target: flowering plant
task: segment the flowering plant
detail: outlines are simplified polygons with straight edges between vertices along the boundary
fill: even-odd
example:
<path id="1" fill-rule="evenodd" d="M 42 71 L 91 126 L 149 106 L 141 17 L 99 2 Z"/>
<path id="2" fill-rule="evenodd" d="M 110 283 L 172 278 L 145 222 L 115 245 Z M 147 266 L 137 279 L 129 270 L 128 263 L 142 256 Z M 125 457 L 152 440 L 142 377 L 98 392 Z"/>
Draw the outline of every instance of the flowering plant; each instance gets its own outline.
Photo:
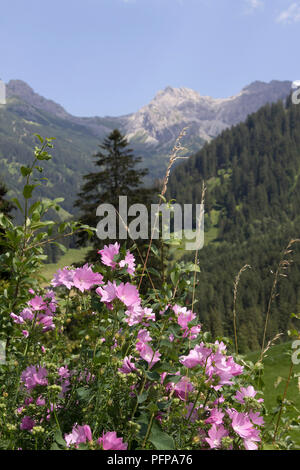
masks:
<path id="1" fill-rule="evenodd" d="M 177 449 L 241 449 L 254 450 L 262 447 L 265 408 L 260 394 L 253 386 L 257 370 L 238 357 L 230 353 L 231 341 L 225 338 L 212 339 L 210 333 L 204 331 L 193 309 L 195 302 L 189 300 L 193 286 L 189 276 L 200 268 L 195 264 L 181 262 L 171 266 L 169 277 L 154 270 L 145 270 L 145 265 L 129 249 L 118 244 L 108 244 L 98 252 L 98 262 L 94 265 L 86 264 L 81 267 L 66 266 L 55 273 L 50 284 L 42 288 L 39 273 L 43 259 L 42 244 L 52 241 L 52 221 L 41 220 L 47 211 L 56 207 L 59 202 L 38 202 L 28 205 L 34 186 L 28 182 L 37 160 L 51 158 L 45 150 L 51 143 L 39 137 L 42 146 L 35 149 L 35 164 L 21 171 L 27 182 L 24 189 L 25 207 L 15 200 L 24 216 L 24 226 L 15 226 L 5 217 L 0 218 L 4 233 L 2 264 L 14 274 L 1 295 L 1 339 L 6 341 L 6 362 L 0 366 L 0 447 L 8 449 L 92 449 L 96 450 Z M 145 272 L 158 276 L 160 287 L 156 289 L 151 279 L 151 287 L 142 295 L 140 287 Z M 91 229 L 72 223 L 62 223 L 57 229 L 61 232 Z"/>

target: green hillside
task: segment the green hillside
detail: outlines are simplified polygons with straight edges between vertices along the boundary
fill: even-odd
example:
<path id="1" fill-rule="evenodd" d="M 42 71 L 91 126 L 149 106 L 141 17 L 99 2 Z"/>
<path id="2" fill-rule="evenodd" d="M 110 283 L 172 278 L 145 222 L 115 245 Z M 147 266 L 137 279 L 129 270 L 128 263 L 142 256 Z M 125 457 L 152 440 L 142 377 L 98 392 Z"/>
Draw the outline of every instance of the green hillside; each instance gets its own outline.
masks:
<path id="1" fill-rule="evenodd" d="M 281 102 L 263 107 L 243 123 L 225 131 L 191 158 L 174 169 L 169 182 L 169 198 L 175 198 L 178 203 L 200 203 L 203 180 L 207 188 L 205 199 L 205 246 L 199 253 L 201 272 L 197 289 L 197 311 L 204 325 L 215 335 L 233 336 L 233 283 L 238 272 L 246 263 L 253 267 L 242 274 L 237 295 L 237 320 L 240 333 L 240 351 L 259 350 L 262 341 L 265 318 L 277 265 L 282 260 L 267 330 L 267 340 L 271 339 L 279 332 L 285 333 L 291 324 L 290 314 L 300 312 L 300 252 L 298 242 L 293 243 L 288 253 L 283 253 L 290 240 L 300 238 L 300 181 L 298 177 L 300 173 L 300 107 L 293 105 L 288 101 L 286 108 Z M 185 258 L 193 258 L 195 253 L 186 253 Z"/>
<path id="2" fill-rule="evenodd" d="M 56 137 L 55 146 L 52 153 L 53 158 L 47 166 L 47 174 L 49 181 L 45 181 L 43 187 L 37 189 L 35 197 L 48 197 L 52 199 L 59 195 L 65 198 L 63 206 L 66 211 L 72 212 L 74 199 L 81 184 L 81 176 L 93 168 L 92 154 L 96 152 L 99 141 L 87 128 L 80 126 L 46 113 L 16 98 L 9 98 L 6 106 L 0 106 L 0 174 L 10 191 L 11 196 L 18 197 L 21 186 L 20 166 L 32 162 L 32 149 L 34 145 L 35 139 L 33 134 L 37 133 L 45 137 Z"/>
<path id="3" fill-rule="evenodd" d="M 288 376 L 291 363 L 291 360 L 289 354 L 292 351 L 291 346 L 291 342 L 286 343 L 274 346 L 267 352 L 267 356 L 264 360 L 264 372 L 263 376 L 264 386 L 264 400 L 266 408 L 269 412 L 278 407 L 278 399 L 282 399 Z M 295 377 L 290 382 L 286 395 L 286 399 L 293 403 L 298 410 L 300 410 L 300 397 L 299 378 Z M 295 430 L 290 434 L 299 447 L 300 445 L 300 423 L 299 428 Z M 247 359 L 256 362 L 260 356 L 260 352 L 254 352 L 247 355 Z M 300 417 L 298 412 L 291 408 L 288 412 L 288 416 L 296 418 L 299 422 Z M 296 374 L 300 374 L 300 364 L 294 366 L 293 371 Z"/>

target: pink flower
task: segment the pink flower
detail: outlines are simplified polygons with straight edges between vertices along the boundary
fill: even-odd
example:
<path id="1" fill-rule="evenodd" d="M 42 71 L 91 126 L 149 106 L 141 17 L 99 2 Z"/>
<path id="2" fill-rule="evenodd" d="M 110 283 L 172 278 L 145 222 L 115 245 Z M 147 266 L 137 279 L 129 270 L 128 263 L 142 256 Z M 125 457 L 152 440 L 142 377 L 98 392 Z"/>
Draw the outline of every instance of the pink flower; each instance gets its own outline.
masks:
<path id="1" fill-rule="evenodd" d="M 120 261 L 119 264 L 119 265 L 121 268 L 127 266 L 127 272 L 131 275 L 133 275 L 135 271 L 135 259 L 133 255 L 128 251 L 127 252 L 125 258 L 125 259 Z"/>
<path id="2" fill-rule="evenodd" d="M 194 388 L 194 387 L 187 377 L 182 377 L 180 381 L 176 384 L 174 386 L 175 395 L 181 399 L 181 400 L 186 401 L 188 398 L 189 393 L 193 392 Z"/>
<path id="3" fill-rule="evenodd" d="M 80 426 L 76 424 L 75 424 L 73 428 L 71 433 L 67 435 L 66 433 L 64 437 L 67 445 L 67 447 L 68 447 L 73 444 L 77 445 L 81 443 L 85 443 L 92 440 L 92 435 L 90 427 L 87 425 Z"/>
<path id="4" fill-rule="evenodd" d="M 31 431 L 34 426 L 35 426 L 35 422 L 32 418 L 28 416 L 24 416 L 21 422 L 20 427 L 21 430 L 26 430 Z"/>
<path id="5" fill-rule="evenodd" d="M 46 403 L 45 399 L 40 396 L 40 397 L 37 398 L 36 403 L 37 406 L 45 406 L 46 404 Z"/>
<path id="6" fill-rule="evenodd" d="M 122 367 L 117 369 L 119 370 L 118 371 L 125 374 L 131 373 L 133 371 L 137 370 L 134 363 L 132 362 L 131 361 L 132 357 L 130 354 L 129 358 L 127 355 L 123 360 Z"/>
<path id="7" fill-rule="evenodd" d="M 53 317 L 48 315 L 39 314 L 37 320 L 38 325 L 42 326 L 42 331 L 44 332 L 48 331 L 53 330 L 55 329 L 55 325 L 53 322 Z"/>
<path id="8" fill-rule="evenodd" d="M 46 308 L 46 305 L 42 296 L 35 296 L 35 297 L 31 299 L 28 303 L 30 307 L 34 310 L 42 310 Z"/>
<path id="9" fill-rule="evenodd" d="M 151 347 L 146 343 L 138 341 L 136 345 L 136 349 L 139 353 L 142 359 L 144 359 L 149 365 L 149 369 L 157 362 L 159 361 L 161 354 L 157 351 L 154 353 Z"/>
<path id="10" fill-rule="evenodd" d="M 54 275 L 54 277 L 51 282 L 51 285 L 55 287 L 64 286 L 70 289 L 74 286 L 73 279 L 75 272 L 75 270 L 69 269 L 67 266 L 62 269 L 58 269 L 58 270 Z"/>
<path id="11" fill-rule="evenodd" d="M 192 340 L 197 338 L 201 330 L 201 324 L 194 326 L 190 328 L 185 329 L 183 335 L 183 337 L 188 337 Z"/>
<path id="12" fill-rule="evenodd" d="M 241 438 L 246 439 L 250 439 L 251 441 L 251 437 L 256 433 L 256 430 L 250 420 L 248 416 L 244 413 L 240 413 L 236 411 L 234 413 L 233 411 L 232 422 L 232 426 L 234 430 Z"/>
<path id="13" fill-rule="evenodd" d="M 79 268 L 76 269 L 73 280 L 74 284 L 74 286 L 80 290 L 82 293 L 86 290 L 90 290 L 92 286 L 96 285 L 103 284 L 103 276 L 99 273 L 95 273 L 93 272 L 91 266 L 87 265 L 86 263 L 83 267 Z"/>
<path id="14" fill-rule="evenodd" d="M 34 317 L 34 315 L 31 309 L 29 308 L 25 308 L 21 311 L 20 316 L 24 319 L 22 320 L 28 321 L 32 321 Z"/>
<path id="15" fill-rule="evenodd" d="M 211 449 L 221 447 L 221 440 L 229 434 L 227 430 L 225 429 L 223 425 L 218 426 L 214 423 L 211 428 L 208 432 L 209 438 L 205 438 L 205 439 L 208 443 L 209 444 Z"/>
<path id="16" fill-rule="evenodd" d="M 143 321 L 145 313 L 144 310 L 141 305 L 137 304 L 132 304 L 134 305 L 129 306 L 125 313 L 127 317 L 126 321 L 130 327 L 131 326 L 141 323 Z"/>
<path id="17" fill-rule="evenodd" d="M 133 285 L 127 282 L 126 284 L 122 283 L 116 287 L 116 295 L 127 307 L 132 306 L 138 304 L 140 304 L 141 300 L 137 289 L 136 286 Z"/>
<path id="18" fill-rule="evenodd" d="M 14 323 L 18 324 L 22 324 L 24 323 L 24 319 L 20 316 L 18 316 L 12 312 L 10 315 L 10 316 L 14 321 Z"/>
<path id="19" fill-rule="evenodd" d="M 215 390 L 219 390 L 223 385 L 231 385 L 234 376 L 242 374 L 243 370 L 243 367 L 236 364 L 231 356 L 227 357 L 218 350 L 216 353 L 209 356 L 207 362 L 206 373 L 211 381 L 215 376 L 217 380 L 215 387 L 214 385 Z"/>
<path id="20" fill-rule="evenodd" d="M 118 255 L 119 253 L 120 248 L 120 244 L 116 242 L 115 244 L 111 244 L 108 246 L 104 246 L 104 248 L 103 249 L 98 251 L 98 252 L 101 256 L 101 260 L 104 265 L 109 266 L 114 270 L 117 264 L 114 260 L 114 256 Z"/>
<path id="21" fill-rule="evenodd" d="M 115 280 L 112 284 L 109 280 L 107 284 L 107 285 L 103 287 L 99 287 L 96 289 L 96 293 L 101 297 L 101 301 L 105 303 L 110 304 L 116 297 L 116 286 Z"/>
<path id="22" fill-rule="evenodd" d="M 105 435 L 103 431 L 103 436 L 97 440 L 99 444 L 103 449 L 104 450 L 127 450 L 127 448 L 128 444 L 123 442 L 123 438 L 118 438 L 116 432 L 106 432 Z"/>
<path id="23" fill-rule="evenodd" d="M 144 342 L 142 343 L 150 342 L 152 339 L 149 333 L 146 329 L 141 329 L 143 330 L 139 330 L 137 337 L 139 341 Z"/>
<path id="24" fill-rule="evenodd" d="M 223 418 L 225 414 L 216 408 L 212 408 L 214 409 L 210 410 L 210 416 L 205 421 L 205 423 L 211 424 L 215 424 L 219 425 L 223 423 Z"/>
<path id="25" fill-rule="evenodd" d="M 195 319 L 196 315 L 190 310 L 186 310 L 188 309 L 185 307 L 180 307 L 176 304 L 173 308 L 174 311 L 177 316 L 177 321 L 183 330 L 184 329 L 188 328 L 188 323 Z"/>
<path id="26" fill-rule="evenodd" d="M 156 318 L 155 319 L 155 314 L 151 308 L 149 308 L 145 307 L 144 310 L 144 319 L 146 320 L 150 320 L 155 322 Z"/>
<path id="27" fill-rule="evenodd" d="M 246 388 L 245 387 L 241 387 L 240 391 L 237 392 L 234 398 L 240 403 L 244 404 L 245 403 L 244 400 L 245 397 L 250 397 L 254 398 L 257 393 L 252 385 L 251 385 Z"/>
<path id="28" fill-rule="evenodd" d="M 42 367 L 38 366 L 38 369 L 34 366 L 29 366 L 22 372 L 21 376 L 21 380 L 24 384 L 25 387 L 29 390 L 34 388 L 38 385 L 39 385 L 43 386 L 48 385 L 48 381 L 46 377 L 47 377 L 48 373 L 46 369 Z"/>
<path id="29" fill-rule="evenodd" d="M 250 438 L 248 438 L 244 439 L 244 443 L 246 450 L 257 450 L 258 448 L 257 444 L 254 442 L 260 442 L 261 440 L 259 436 L 260 433 L 258 429 L 253 429 L 252 433 Z"/>
<path id="30" fill-rule="evenodd" d="M 251 411 L 249 412 L 249 416 L 253 424 L 260 426 L 263 426 L 264 424 L 264 420 L 262 416 L 260 416 L 259 412 L 255 412 Z"/>
<path id="31" fill-rule="evenodd" d="M 22 333 L 26 339 L 29 335 L 29 332 L 26 330 L 22 330 Z"/>
<path id="32" fill-rule="evenodd" d="M 181 356 L 179 359 L 179 363 L 180 361 L 185 367 L 192 368 L 198 365 L 204 366 L 205 365 L 208 358 L 212 353 L 212 350 L 204 346 L 204 343 L 199 344 L 201 345 L 196 345 L 194 349 L 193 349 L 189 352 L 188 356 Z"/>

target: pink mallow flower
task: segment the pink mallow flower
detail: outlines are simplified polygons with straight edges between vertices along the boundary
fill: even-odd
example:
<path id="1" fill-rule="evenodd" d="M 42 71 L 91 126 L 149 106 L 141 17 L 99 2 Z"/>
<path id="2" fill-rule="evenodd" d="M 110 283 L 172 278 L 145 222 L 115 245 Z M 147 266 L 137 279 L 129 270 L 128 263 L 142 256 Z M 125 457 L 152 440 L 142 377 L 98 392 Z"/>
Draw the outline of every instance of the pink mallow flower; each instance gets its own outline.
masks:
<path id="1" fill-rule="evenodd" d="M 257 392 L 251 384 L 250 386 L 246 387 L 248 388 L 243 387 L 237 392 L 234 398 L 240 403 L 243 404 L 245 403 L 244 398 L 247 397 L 253 398 L 256 396 Z M 260 401 L 264 401 L 261 399 L 257 400 Z"/>
<path id="2" fill-rule="evenodd" d="M 192 368 L 197 366 L 199 365 L 203 366 L 205 365 L 208 358 L 212 353 L 211 349 L 205 347 L 204 343 L 199 344 L 201 345 L 196 345 L 194 349 L 190 350 L 188 356 L 182 356 L 179 358 L 179 362 L 188 368 Z"/>
<path id="3" fill-rule="evenodd" d="M 74 285 L 73 280 L 75 272 L 75 269 L 70 269 L 67 266 L 62 269 L 58 269 L 58 270 L 54 275 L 53 280 L 52 278 L 51 285 L 54 287 L 64 286 L 68 288 L 66 289 L 71 289 Z"/>
<path id="4" fill-rule="evenodd" d="M 92 440 L 92 435 L 90 427 L 87 425 L 80 426 L 80 425 L 75 424 L 73 428 L 71 433 L 64 436 L 67 446 L 68 447 L 73 444 L 77 447 L 79 443 L 85 443 Z"/>
<path id="5" fill-rule="evenodd" d="M 208 443 L 209 444 L 211 449 L 218 448 L 220 448 L 222 443 L 222 438 L 226 437 L 229 433 L 228 432 L 224 427 L 223 425 L 218 426 L 214 423 L 211 428 L 208 432 L 209 438 L 205 438 L 205 439 Z"/>
<path id="6" fill-rule="evenodd" d="M 248 415 L 244 413 L 240 413 L 235 410 L 229 410 L 227 411 L 232 421 L 232 427 L 234 430 L 244 441 L 245 448 L 248 450 L 256 450 L 257 446 L 254 442 L 260 441 L 259 430 L 255 428 L 250 420 Z"/>
<path id="7" fill-rule="evenodd" d="M 177 321 L 179 325 L 180 325 L 182 329 L 187 329 L 188 327 L 188 323 L 195 319 L 196 315 L 190 310 L 186 310 L 188 309 L 185 307 L 180 307 L 176 304 L 173 308 L 174 311 L 177 316 Z"/>
<path id="8" fill-rule="evenodd" d="M 34 427 L 36 423 L 35 422 L 32 418 L 28 416 L 24 416 L 22 419 L 20 426 L 21 431 L 22 430 L 26 430 L 31 431 L 33 427 Z"/>
<path id="9" fill-rule="evenodd" d="M 210 424 L 214 424 L 219 425 L 223 423 L 223 418 L 225 414 L 222 412 L 217 408 L 212 408 L 214 409 L 210 410 L 210 416 L 205 421 L 205 423 Z"/>
<path id="10" fill-rule="evenodd" d="M 96 273 L 92 271 L 92 267 L 87 264 L 80 268 L 77 268 L 73 278 L 74 286 L 80 290 L 82 292 L 86 291 L 84 290 L 89 290 L 95 285 L 103 284 L 103 277 L 100 273 Z"/>
<path id="11" fill-rule="evenodd" d="M 182 401 L 186 401 L 188 398 L 189 393 L 193 392 L 194 391 L 194 387 L 187 377 L 183 376 L 180 381 L 176 384 L 174 386 L 175 395 L 181 399 Z"/>
<path id="12" fill-rule="evenodd" d="M 136 345 L 136 349 L 139 353 L 142 359 L 144 359 L 149 365 L 149 370 L 156 363 L 158 362 L 161 356 L 161 355 L 158 350 L 154 353 L 151 347 L 146 343 L 139 341 L 138 341 Z"/>
<path id="13" fill-rule="evenodd" d="M 43 310 L 46 308 L 46 304 L 42 296 L 34 296 L 28 303 L 28 305 L 34 310 L 38 310 L 36 311 Z"/>
<path id="14" fill-rule="evenodd" d="M 48 385 L 47 374 L 48 376 L 48 372 L 45 368 L 38 366 L 38 367 L 31 365 L 33 366 L 29 366 L 22 372 L 21 377 L 21 381 L 28 390 L 32 389 L 39 385 L 44 386 Z"/>
<path id="15" fill-rule="evenodd" d="M 114 270 L 117 264 L 114 260 L 114 257 L 119 254 L 120 246 L 120 244 L 116 242 L 115 244 L 111 244 L 108 246 L 104 246 L 104 248 L 103 249 L 98 251 L 98 252 L 101 256 L 101 260 L 103 264 L 112 268 Z"/>
<path id="16" fill-rule="evenodd" d="M 137 287 L 127 282 L 126 284 L 122 283 L 117 286 L 116 289 L 116 296 L 128 307 L 141 303 L 141 300 L 138 292 Z"/>
<path id="17" fill-rule="evenodd" d="M 125 374 L 131 373 L 133 371 L 137 370 L 134 363 L 132 361 L 131 363 L 132 356 L 130 355 L 131 356 L 126 356 L 123 360 L 122 367 L 117 369 L 119 370 L 118 371 Z"/>
<path id="18" fill-rule="evenodd" d="M 108 285 L 102 286 L 104 287 L 99 287 L 96 289 L 96 293 L 101 297 L 101 301 L 107 304 L 110 304 L 116 297 L 116 290 L 117 284 L 116 286 L 115 280 L 112 284 L 109 280 L 107 284 Z"/>
<path id="19" fill-rule="evenodd" d="M 103 450 L 127 450 L 127 448 L 128 444 L 123 442 L 123 438 L 118 438 L 116 432 L 108 432 L 104 433 L 104 431 L 102 437 L 98 439 L 98 442 L 100 446 L 101 446 Z"/>
<path id="20" fill-rule="evenodd" d="M 119 265 L 121 268 L 127 266 L 127 272 L 131 275 L 133 275 L 135 271 L 135 259 L 133 255 L 128 251 L 127 252 L 125 258 L 125 259 L 120 261 L 119 264 Z"/>

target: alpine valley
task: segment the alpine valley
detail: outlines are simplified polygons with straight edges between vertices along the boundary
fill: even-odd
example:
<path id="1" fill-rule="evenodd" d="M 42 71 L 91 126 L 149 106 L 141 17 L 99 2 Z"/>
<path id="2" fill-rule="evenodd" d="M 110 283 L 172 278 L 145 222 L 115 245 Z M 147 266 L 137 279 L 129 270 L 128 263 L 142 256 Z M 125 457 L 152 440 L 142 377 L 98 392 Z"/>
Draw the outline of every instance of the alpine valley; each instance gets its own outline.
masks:
<path id="1" fill-rule="evenodd" d="M 247 116 L 267 103 L 285 100 L 291 89 L 291 82 L 287 81 L 255 82 L 246 87 L 238 94 L 229 98 L 217 99 L 201 95 L 196 91 L 186 88 L 173 88 L 169 86 L 157 93 L 153 100 L 135 113 L 118 117 L 77 117 L 70 114 L 60 105 L 37 94 L 25 82 L 18 80 L 10 80 L 6 87 L 8 104 L 0 106 L 0 174 L 10 190 L 9 196 L 19 196 L 20 182 L 19 167 L 31 161 L 35 133 L 48 137 L 56 137 L 53 158 L 47 167 L 48 182 L 36 190 L 36 197 L 53 197 L 62 196 L 66 199 L 62 205 L 68 214 L 74 212 L 73 203 L 82 181 L 82 175 L 94 170 L 93 154 L 97 152 L 98 146 L 111 131 L 116 128 L 126 135 L 135 154 L 143 157 L 143 165 L 149 169 L 148 183 L 163 176 L 171 150 L 181 130 L 188 125 L 187 134 L 182 142 L 189 154 L 196 152 L 224 130 L 245 120 Z"/>

